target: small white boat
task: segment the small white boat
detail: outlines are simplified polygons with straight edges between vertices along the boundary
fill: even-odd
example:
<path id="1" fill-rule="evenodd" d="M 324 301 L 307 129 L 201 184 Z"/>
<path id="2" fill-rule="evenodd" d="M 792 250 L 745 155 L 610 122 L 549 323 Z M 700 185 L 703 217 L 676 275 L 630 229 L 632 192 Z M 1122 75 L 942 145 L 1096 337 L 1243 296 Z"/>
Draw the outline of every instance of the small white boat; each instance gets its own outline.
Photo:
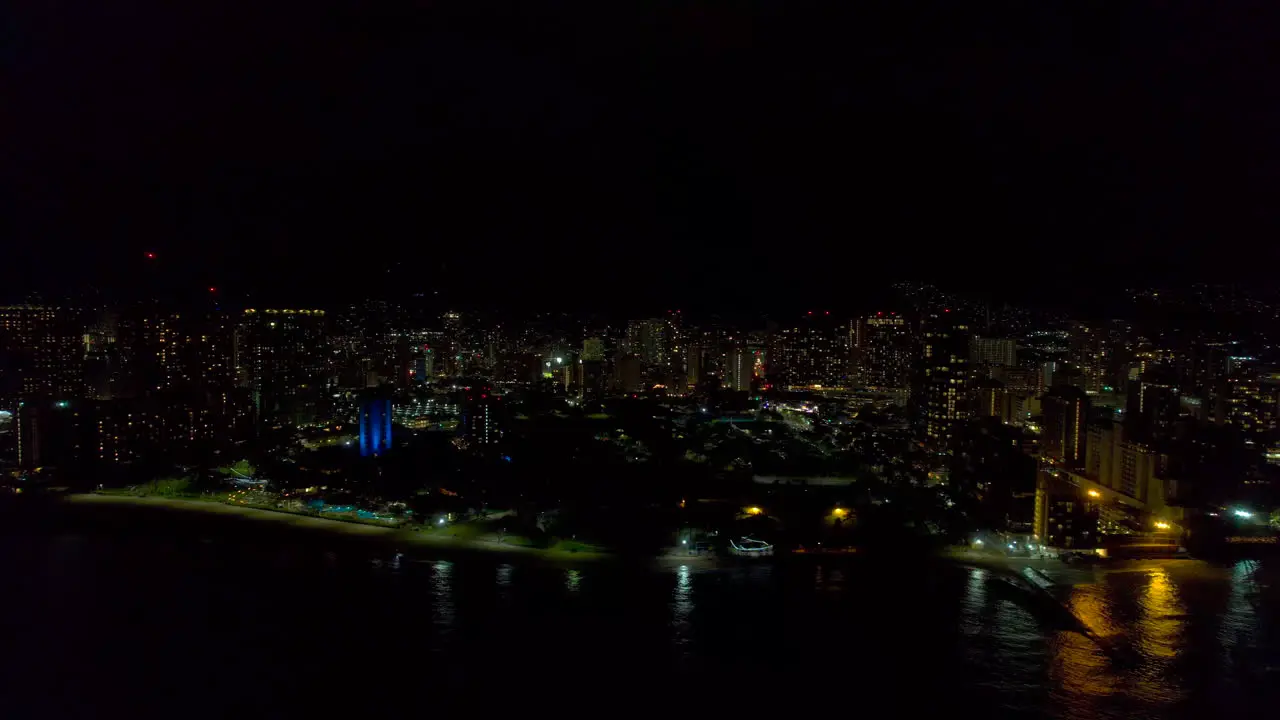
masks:
<path id="1" fill-rule="evenodd" d="M 773 554 L 773 546 L 765 541 L 754 539 L 748 537 L 744 537 L 736 541 L 730 538 L 731 551 L 734 555 L 747 556 L 764 556 Z"/>

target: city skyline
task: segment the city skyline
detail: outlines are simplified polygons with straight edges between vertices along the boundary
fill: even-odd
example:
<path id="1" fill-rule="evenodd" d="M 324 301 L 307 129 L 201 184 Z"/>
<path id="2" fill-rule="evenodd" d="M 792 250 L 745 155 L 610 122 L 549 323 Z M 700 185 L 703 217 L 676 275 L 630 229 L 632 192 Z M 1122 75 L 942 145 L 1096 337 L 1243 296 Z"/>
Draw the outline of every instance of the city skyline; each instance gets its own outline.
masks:
<path id="1" fill-rule="evenodd" d="M 1274 706 L 1280 636 L 1280 262 L 1275 38 L 1279 5 L 1025 2 L 798 3 L 618 2 L 94 3 L 17 3 L 0 26 L 5 118 L 0 151 L 0 556 L 15 580 L 5 587 L 10 716 L 321 715 L 355 703 L 362 715 L 559 710 L 599 715 L 636 696 L 684 710 L 776 702 L 782 715 L 891 706 L 898 717 L 936 715 L 942 703 L 992 717 L 1255 716 Z"/>

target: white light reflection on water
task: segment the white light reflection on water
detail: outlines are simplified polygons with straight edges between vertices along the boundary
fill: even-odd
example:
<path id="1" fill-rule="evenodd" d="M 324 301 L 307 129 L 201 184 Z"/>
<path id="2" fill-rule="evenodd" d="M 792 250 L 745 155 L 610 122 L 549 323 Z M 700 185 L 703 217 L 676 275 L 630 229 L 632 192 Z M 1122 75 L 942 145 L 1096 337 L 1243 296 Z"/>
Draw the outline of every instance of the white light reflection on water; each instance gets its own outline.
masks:
<path id="1" fill-rule="evenodd" d="M 1006 579 L 982 568 L 968 568 L 959 602 L 957 623 L 966 671 L 985 678 L 980 683 L 983 687 L 996 689 L 1006 697 L 1011 706 L 1035 707 L 1042 684 L 1045 643 L 1039 622 L 1029 610 L 1018 602 L 1019 590 Z"/>
<path id="2" fill-rule="evenodd" d="M 432 563 L 430 584 L 432 625 L 440 638 L 445 639 L 455 629 L 457 613 L 454 598 L 453 575 L 453 563 L 444 560 Z M 441 652 L 444 648 L 439 644 L 432 649 L 436 652 Z"/>
<path id="3" fill-rule="evenodd" d="M 1250 671 L 1247 667 L 1255 645 L 1255 637 L 1258 624 L 1258 602 L 1260 597 L 1257 579 L 1258 562 L 1254 560 L 1239 560 L 1231 569 L 1228 603 L 1222 616 L 1218 637 L 1220 643 L 1222 660 L 1226 666 L 1235 666 L 1238 671 Z"/>
<path id="4" fill-rule="evenodd" d="M 975 636 L 980 634 L 985 626 L 983 611 L 986 605 L 988 572 L 980 568 L 970 568 L 968 574 L 961 614 L 961 632 L 967 636 Z"/>
<path id="5" fill-rule="evenodd" d="M 687 630 L 693 608 L 693 590 L 689 567 L 681 564 L 676 574 L 676 584 L 673 594 L 673 600 L 671 604 L 672 614 L 672 626 L 675 630 L 677 639 Z"/>
<path id="6" fill-rule="evenodd" d="M 565 582 L 565 586 L 568 591 L 572 593 L 577 593 L 580 589 L 582 577 L 581 572 L 575 569 L 566 570 Z"/>
<path id="7" fill-rule="evenodd" d="M 694 591 L 690 568 L 686 565 L 681 565 L 676 572 L 676 581 L 670 605 L 671 619 L 671 644 L 677 653 L 677 663 L 683 669 L 687 669 L 693 658 L 692 640 L 694 601 Z"/>
<path id="8" fill-rule="evenodd" d="M 497 599 L 500 605 L 509 605 L 512 601 L 514 596 L 513 593 L 512 580 L 514 568 L 511 564 L 501 564 L 497 566 L 495 574 L 495 580 Z"/>

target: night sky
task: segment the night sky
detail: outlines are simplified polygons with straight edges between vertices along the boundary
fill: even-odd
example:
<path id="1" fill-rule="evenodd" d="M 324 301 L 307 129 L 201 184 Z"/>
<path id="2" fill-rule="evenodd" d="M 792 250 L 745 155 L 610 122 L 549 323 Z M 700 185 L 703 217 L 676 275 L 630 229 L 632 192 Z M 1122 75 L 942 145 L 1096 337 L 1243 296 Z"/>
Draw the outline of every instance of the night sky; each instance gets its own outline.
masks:
<path id="1" fill-rule="evenodd" d="M 1238 271 L 1265 282 L 1277 257 L 1280 103 L 1272 3 L 872 3 L 509 3 L 367 1 L 356 3 L 71 1 L 23 2 L 0 29 L 4 85 L 2 189 L 5 294 L 129 288 L 144 251 L 156 251 L 174 287 L 206 287 L 282 300 L 337 301 L 372 292 L 441 292 L 460 303 L 572 308 L 848 306 L 878 283 L 901 279 L 938 280 L 957 289 L 998 286 L 1018 300 L 1091 286 L 1223 279 Z"/>

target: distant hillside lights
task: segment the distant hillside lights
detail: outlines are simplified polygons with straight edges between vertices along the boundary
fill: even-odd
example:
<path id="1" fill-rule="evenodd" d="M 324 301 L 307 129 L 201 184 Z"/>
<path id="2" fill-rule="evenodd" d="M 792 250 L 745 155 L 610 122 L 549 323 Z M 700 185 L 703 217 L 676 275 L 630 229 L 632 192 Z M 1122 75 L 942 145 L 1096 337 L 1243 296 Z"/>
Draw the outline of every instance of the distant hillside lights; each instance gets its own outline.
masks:
<path id="1" fill-rule="evenodd" d="M 259 313 L 275 315 L 275 314 L 294 315 L 309 315 L 324 316 L 325 311 L 317 309 L 260 309 L 248 308 L 243 311 L 247 315 L 251 315 Z"/>

